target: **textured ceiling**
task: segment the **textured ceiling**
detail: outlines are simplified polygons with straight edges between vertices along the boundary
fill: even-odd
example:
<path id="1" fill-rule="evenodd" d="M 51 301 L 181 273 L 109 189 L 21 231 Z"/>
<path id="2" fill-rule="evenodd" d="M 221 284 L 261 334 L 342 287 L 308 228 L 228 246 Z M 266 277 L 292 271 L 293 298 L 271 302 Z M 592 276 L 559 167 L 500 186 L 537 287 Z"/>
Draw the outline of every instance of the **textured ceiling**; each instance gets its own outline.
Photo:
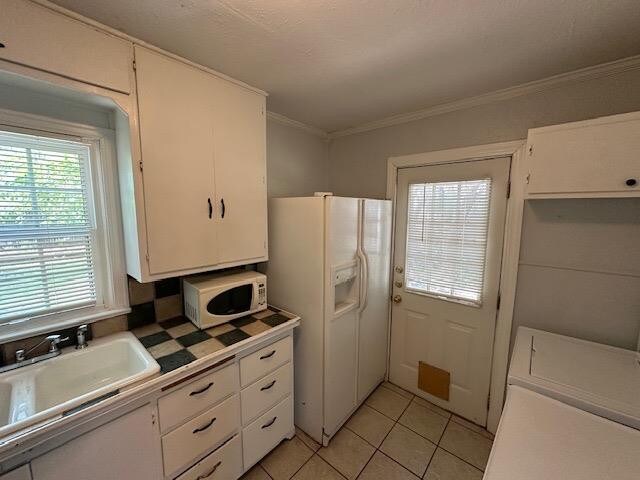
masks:
<path id="1" fill-rule="evenodd" d="M 53 0 L 58 4 L 150 43 L 268 91 L 270 110 L 330 132 L 397 114 L 412 111 L 640 53 L 640 0 L 247 0 Z"/>

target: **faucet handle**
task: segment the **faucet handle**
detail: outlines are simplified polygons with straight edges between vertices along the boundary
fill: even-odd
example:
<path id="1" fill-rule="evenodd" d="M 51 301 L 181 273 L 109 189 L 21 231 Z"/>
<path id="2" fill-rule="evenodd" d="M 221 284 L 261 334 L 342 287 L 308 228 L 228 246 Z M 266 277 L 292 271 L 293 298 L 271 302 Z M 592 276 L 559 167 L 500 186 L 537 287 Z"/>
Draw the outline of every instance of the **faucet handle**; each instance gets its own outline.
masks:
<path id="1" fill-rule="evenodd" d="M 15 351 L 15 362 L 18 363 L 24 361 L 26 357 L 26 353 L 25 349 L 19 349 Z"/>
<path id="2" fill-rule="evenodd" d="M 77 331 L 77 333 L 86 333 L 88 329 L 88 326 L 85 324 L 78 326 Z"/>
<path id="3" fill-rule="evenodd" d="M 62 336 L 59 334 L 53 334 L 55 335 L 50 335 L 45 338 L 50 342 L 50 344 L 49 353 L 53 353 L 58 351 L 58 344 L 64 341 L 70 340 L 69 339 L 69 337 L 61 338 Z"/>

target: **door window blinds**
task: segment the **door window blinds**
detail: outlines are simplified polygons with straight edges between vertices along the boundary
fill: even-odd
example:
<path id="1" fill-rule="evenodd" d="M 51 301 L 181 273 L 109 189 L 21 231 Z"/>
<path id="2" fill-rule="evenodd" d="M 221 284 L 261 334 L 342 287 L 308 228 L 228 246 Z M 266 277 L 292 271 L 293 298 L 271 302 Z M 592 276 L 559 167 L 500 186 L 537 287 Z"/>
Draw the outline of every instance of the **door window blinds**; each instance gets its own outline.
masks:
<path id="1" fill-rule="evenodd" d="M 413 184 L 409 184 L 406 257 L 406 285 L 408 289 L 449 299 L 468 302 L 477 306 L 482 305 L 482 298 L 490 205 L 491 187 L 491 179 L 478 180 Z"/>
<path id="2" fill-rule="evenodd" d="M 69 141 L 0 131 L 0 323 L 96 304 L 96 286 L 92 251 L 95 238 L 94 220 L 89 165 L 89 149 L 87 145 Z"/>

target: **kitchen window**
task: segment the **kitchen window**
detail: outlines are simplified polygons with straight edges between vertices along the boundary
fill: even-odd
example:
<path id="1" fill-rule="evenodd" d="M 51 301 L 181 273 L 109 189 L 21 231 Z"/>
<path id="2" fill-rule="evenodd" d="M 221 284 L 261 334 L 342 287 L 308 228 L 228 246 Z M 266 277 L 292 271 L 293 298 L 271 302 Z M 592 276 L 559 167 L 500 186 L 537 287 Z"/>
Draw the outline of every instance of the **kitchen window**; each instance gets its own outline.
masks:
<path id="1" fill-rule="evenodd" d="M 127 312 L 124 267 L 122 263 L 121 229 L 115 185 L 115 165 L 109 151 L 111 146 L 107 138 L 94 132 L 94 137 L 79 137 L 74 135 L 46 134 L 40 131 L 0 127 L 0 337 L 30 334 Z"/>

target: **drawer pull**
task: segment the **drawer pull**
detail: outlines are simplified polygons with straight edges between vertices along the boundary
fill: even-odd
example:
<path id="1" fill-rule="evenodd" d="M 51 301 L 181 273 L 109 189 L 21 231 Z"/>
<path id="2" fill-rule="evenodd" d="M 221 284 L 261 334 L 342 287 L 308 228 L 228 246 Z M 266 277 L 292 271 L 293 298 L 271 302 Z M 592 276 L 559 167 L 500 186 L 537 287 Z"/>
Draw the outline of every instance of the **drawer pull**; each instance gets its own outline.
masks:
<path id="1" fill-rule="evenodd" d="M 213 425 L 217 418 L 215 417 L 209 421 L 205 426 L 194 429 L 192 433 L 194 434 L 197 433 L 201 432 L 207 429 Z"/>
<path id="2" fill-rule="evenodd" d="M 259 357 L 260 360 L 263 360 L 272 357 L 276 352 L 276 350 L 272 350 L 269 354 L 265 354 L 265 355 Z"/>
<path id="3" fill-rule="evenodd" d="M 274 380 L 267 385 L 264 386 L 259 390 L 263 391 L 268 390 L 273 387 L 276 382 L 275 378 Z"/>
<path id="4" fill-rule="evenodd" d="M 277 419 L 277 416 L 274 416 L 272 420 L 265 424 L 260 428 L 264 429 L 267 428 L 273 425 Z"/>
<path id="5" fill-rule="evenodd" d="M 208 390 L 213 386 L 214 382 L 210 382 L 208 385 L 199 390 L 193 391 L 188 395 L 192 396 L 202 394 Z"/>
<path id="6" fill-rule="evenodd" d="M 198 476 L 196 480 L 203 480 L 210 477 L 212 475 L 213 475 L 218 468 L 222 463 L 222 462 L 220 459 L 208 473 Z"/>

